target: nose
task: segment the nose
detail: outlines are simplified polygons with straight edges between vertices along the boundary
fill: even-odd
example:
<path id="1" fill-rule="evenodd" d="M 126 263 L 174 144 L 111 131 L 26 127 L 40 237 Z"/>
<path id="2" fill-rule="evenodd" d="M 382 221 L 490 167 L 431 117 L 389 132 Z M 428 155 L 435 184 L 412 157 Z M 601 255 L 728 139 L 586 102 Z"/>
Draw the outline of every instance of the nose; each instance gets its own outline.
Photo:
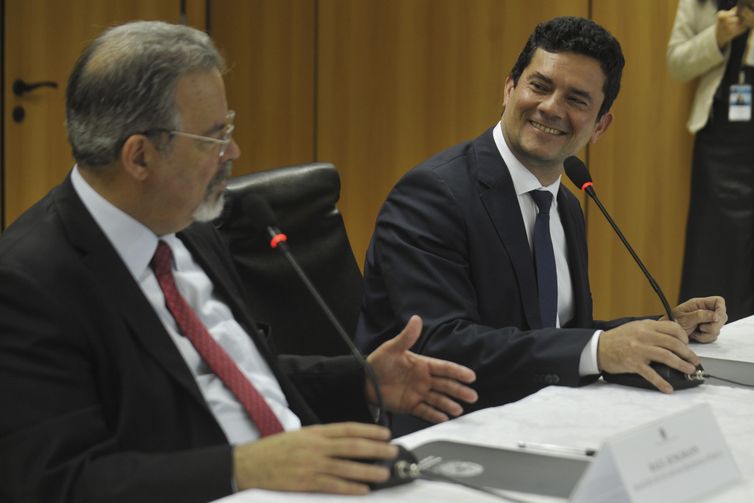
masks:
<path id="1" fill-rule="evenodd" d="M 231 142 L 227 147 L 223 155 L 223 160 L 228 161 L 234 161 L 240 157 L 241 153 L 240 147 L 236 142 L 234 138 L 231 138 Z"/>
<path id="2" fill-rule="evenodd" d="M 556 92 L 552 92 L 543 98 L 539 103 L 538 110 L 547 117 L 552 118 L 562 118 L 564 114 L 564 102 L 562 96 Z"/>

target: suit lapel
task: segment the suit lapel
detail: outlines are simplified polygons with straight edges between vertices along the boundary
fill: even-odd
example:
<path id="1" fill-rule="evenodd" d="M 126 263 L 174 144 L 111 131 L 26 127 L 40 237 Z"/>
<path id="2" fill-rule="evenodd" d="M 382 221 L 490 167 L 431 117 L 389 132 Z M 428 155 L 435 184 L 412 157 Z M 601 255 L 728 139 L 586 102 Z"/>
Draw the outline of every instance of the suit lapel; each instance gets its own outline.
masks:
<path id="1" fill-rule="evenodd" d="M 559 213 L 566 237 L 568 261 L 571 277 L 575 307 L 574 318 L 570 325 L 577 327 L 589 327 L 592 323 L 592 313 L 591 294 L 589 289 L 586 238 L 584 223 L 580 207 L 574 198 L 562 184 L 558 193 L 558 203 Z"/>
<path id="2" fill-rule="evenodd" d="M 508 169 L 502 159 L 492 136 L 492 128 L 474 141 L 474 145 L 477 175 L 480 185 L 480 198 L 501 242 L 507 251 L 518 282 L 524 312 L 528 326 L 532 328 L 541 328 L 541 324 L 534 266 L 518 201 Z"/>
<path id="3" fill-rule="evenodd" d="M 54 203 L 71 242 L 82 255 L 82 261 L 102 288 L 101 295 L 109 300 L 114 309 L 119 312 L 137 342 L 203 407 L 208 408 L 195 381 L 184 360 L 150 304 L 117 253 L 84 206 L 74 190 L 69 177 L 59 188 L 54 197 Z"/>

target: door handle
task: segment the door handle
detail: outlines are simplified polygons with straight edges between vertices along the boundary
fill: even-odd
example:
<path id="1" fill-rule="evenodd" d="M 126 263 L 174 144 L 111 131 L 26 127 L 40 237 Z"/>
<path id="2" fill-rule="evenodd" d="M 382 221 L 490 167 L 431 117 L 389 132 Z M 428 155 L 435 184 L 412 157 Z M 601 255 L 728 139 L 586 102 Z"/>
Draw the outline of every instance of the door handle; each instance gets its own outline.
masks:
<path id="1" fill-rule="evenodd" d="M 38 88 L 43 87 L 49 87 L 57 89 L 59 85 L 55 82 L 51 81 L 44 81 L 29 83 L 26 82 L 21 79 L 16 79 L 12 85 L 12 89 L 14 94 L 19 97 Z"/>

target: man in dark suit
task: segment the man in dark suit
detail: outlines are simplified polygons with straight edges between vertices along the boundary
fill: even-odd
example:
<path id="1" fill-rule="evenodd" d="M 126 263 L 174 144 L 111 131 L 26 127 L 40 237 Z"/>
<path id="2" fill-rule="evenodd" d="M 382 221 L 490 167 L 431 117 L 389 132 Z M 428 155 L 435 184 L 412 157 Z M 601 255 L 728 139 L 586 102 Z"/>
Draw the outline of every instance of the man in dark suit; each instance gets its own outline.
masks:
<path id="1" fill-rule="evenodd" d="M 451 359 L 475 369 L 481 406 L 514 401 L 549 384 L 576 386 L 594 381 L 601 372 L 640 374 L 665 393 L 673 390 L 649 365 L 658 361 L 686 373 L 692 373 L 700 359 L 687 347 L 689 338 L 704 342 L 715 340 L 726 317 L 723 298 L 692 299 L 673 310 L 677 322 L 651 320 L 594 322 L 588 276 L 585 225 L 578 201 L 560 182 L 564 160 L 600 137 L 613 120 L 609 110 L 618 92 L 624 62 L 620 45 L 605 29 L 586 19 L 565 17 L 542 23 L 534 30 L 505 84 L 505 106 L 501 121 L 474 140 L 457 145 L 431 158 L 405 175 L 391 191 L 379 215 L 365 264 L 365 293 L 355 341 L 363 349 L 373 348 L 382 342 L 414 312 L 422 314 L 425 330 L 418 346 L 423 354 Z"/>
<path id="2" fill-rule="evenodd" d="M 0 236 L 0 501 L 208 501 L 248 487 L 364 494 L 368 483 L 387 479 L 387 469 L 358 459 L 391 460 L 397 452 L 385 427 L 355 422 L 315 425 L 321 422 L 372 420 L 367 405 L 376 403 L 375 393 L 352 358 L 278 357 L 272 355 L 244 307 L 244 293 L 227 250 L 211 224 L 193 222 L 211 220 L 221 209 L 223 183 L 240 151 L 232 139 L 233 113 L 228 112 L 222 76 L 223 62 L 207 35 L 189 27 L 156 22 L 137 22 L 107 30 L 82 53 L 70 77 L 67 93 L 67 130 L 77 164 L 68 177 Z M 456 400 L 475 401 L 475 393 L 464 384 L 475 379 L 470 369 L 408 352 L 420 333 L 421 321 L 415 317 L 397 337 L 382 345 L 367 358 L 380 380 L 387 408 L 439 422 L 463 411 Z"/>

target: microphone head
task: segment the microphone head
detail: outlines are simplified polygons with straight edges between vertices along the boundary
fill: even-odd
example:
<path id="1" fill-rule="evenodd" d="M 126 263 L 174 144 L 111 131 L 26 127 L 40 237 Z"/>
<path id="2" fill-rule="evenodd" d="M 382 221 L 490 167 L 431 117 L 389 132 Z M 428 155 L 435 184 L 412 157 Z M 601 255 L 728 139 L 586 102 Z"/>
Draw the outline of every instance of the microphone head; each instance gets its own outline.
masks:
<path id="1" fill-rule="evenodd" d="M 270 227 L 274 228 L 278 227 L 277 219 L 273 211 L 265 199 L 253 193 L 249 193 L 244 195 L 242 202 L 242 209 L 244 213 L 250 216 L 249 221 L 254 230 L 265 230 Z"/>
<path id="2" fill-rule="evenodd" d="M 586 191 L 588 187 L 592 187 L 592 180 L 589 171 L 583 162 L 577 156 L 570 156 L 564 160 L 564 166 L 566 174 L 573 184 L 581 189 Z"/>

